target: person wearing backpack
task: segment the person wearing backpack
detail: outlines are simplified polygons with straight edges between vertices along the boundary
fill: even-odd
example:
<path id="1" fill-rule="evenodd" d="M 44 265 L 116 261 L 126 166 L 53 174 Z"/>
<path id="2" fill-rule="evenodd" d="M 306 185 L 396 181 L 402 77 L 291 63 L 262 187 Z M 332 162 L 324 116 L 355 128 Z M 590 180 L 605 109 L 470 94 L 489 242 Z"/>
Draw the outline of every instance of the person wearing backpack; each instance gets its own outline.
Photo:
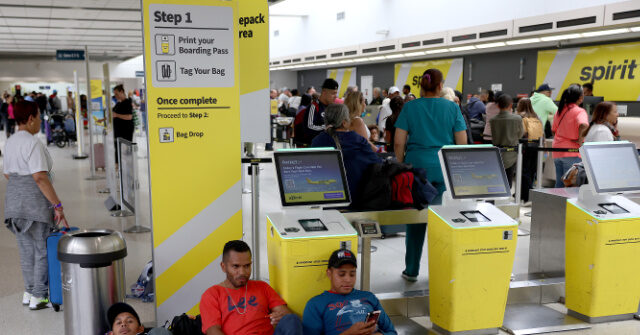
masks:
<path id="1" fill-rule="evenodd" d="M 326 130 L 314 138 L 311 147 L 333 147 L 338 149 L 342 152 L 347 180 L 352 203 L 357 203 L 359 199 L 358 187 L 366 169 L 372 164 L 383 162 L 372 149 L 368 140 L 352 130 L 349 130 L 351 122 L 349 115 L 349 110 L 347 106 L 342 104 L 333 104 L 326 107 L 324 119 Z"/>
<path id="2" fill-rule="evenodd" d="M 444 80 L 442 72 L 436 69 L 428 69 L 423 74 L 421 80 L 421 98 L 406 103 L 395 124 L 396 129 L 394 149 L 398 161 L 412 164 L 414 168 L 424 168 L 427 172 L 427 179 L 438 189 L 439 196 L 430 203 L 438 205 L 441 201 L 441 196 L 445 189 L 444 179 L 439 162 L 438 153 L 442 146 L 456 144 L 463 145 L 467 143 L 466 124 L 457 104 L 440 97 L 440 93 L 443 88 Z M 408 281 L 417 281 L 426 231 L 426 224 L 407 224 L 406 241 L 405 269 L 402 273 L 402 277 Z"/>

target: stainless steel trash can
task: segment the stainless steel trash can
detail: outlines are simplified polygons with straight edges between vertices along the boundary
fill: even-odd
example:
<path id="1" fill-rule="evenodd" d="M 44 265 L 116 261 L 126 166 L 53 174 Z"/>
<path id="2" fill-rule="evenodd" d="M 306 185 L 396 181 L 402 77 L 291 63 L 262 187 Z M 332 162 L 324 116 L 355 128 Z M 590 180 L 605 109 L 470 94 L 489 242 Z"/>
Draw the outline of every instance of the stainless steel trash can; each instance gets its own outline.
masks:
<path id="1" fill-rule="evenodd" d="M 65 335 L 88 334 L 104 334 L 109 328 L 106 316 L 107 309 L 115 302 L 124 301 L 125 297 L 125 284 L 124 259 L 127 254 L 126 244 L 122 236 L 118 231 L 106 230 L 79 231 L 67 234 L 60 239 L 58 246 L 58 259 L 61 261 L 65 327 Z"/>

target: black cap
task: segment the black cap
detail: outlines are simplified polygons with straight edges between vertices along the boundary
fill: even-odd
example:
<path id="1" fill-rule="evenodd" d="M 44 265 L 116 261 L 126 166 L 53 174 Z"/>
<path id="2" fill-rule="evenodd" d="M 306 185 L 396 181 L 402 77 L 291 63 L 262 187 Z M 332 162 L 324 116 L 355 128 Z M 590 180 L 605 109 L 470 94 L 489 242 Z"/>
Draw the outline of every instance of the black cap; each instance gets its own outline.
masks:
<path id="1" fill-rule="evenodd" d="M 340 249 L 333 252 L 329 259 L 328 264 L 328 268 L 338 268 L 345 264 L 351 264 L 357 267 L 357 260 L 355 255 L 350 250 L 346 249 Z"/>
<path id="2" fill-rule="evenodd" d="M 116 318 L 119 314 L 127 312 L 133 315 L 141 326 L 140 319 L 138 315 L 135 310 L 131 306 L 123 302 L 119 302 L 114 304 L 108 309 L 107 313 L 107 317 L 110 327 L 112 328 Z"/>
<path id="3" fill-rule="evenodd" d="M 337 90 L 339 86 L 338 82 L 331 78 L 327 78 L 323 83 L 321 88 L 324 89 Z"/>
<path id="4" fill-rule="evenodd" d="M 537 92 L 550 91 L 554 90 L 554 88 L 551 88 L 548 84 L 544 83 L 538 87 Z"/>

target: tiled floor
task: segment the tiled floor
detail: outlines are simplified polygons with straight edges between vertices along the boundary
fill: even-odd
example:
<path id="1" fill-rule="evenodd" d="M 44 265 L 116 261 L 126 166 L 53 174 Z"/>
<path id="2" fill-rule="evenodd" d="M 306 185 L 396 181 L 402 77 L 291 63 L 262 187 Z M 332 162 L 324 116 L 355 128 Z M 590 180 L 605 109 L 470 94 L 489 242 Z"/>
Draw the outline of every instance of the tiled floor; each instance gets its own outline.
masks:
<path id="1" fill-rule="evenodd" d="M 65 205 L 65 210 L 70 224 L 84 228 L 106 228 L 122 231 L 134 224 L 135 217 L 115 218 L 110 216 L 103 203 L 107 196 L 96 192 L 106 186 L 106 180 L 91 181 L 85 180 L 90 174 L 89 160 L 73 160 L 71 156 L 76 151 L 69 147 L 62 149 L 51 146 L 49 150 L 54 160 L 55 187 Z M 63 313 L 56 313 L 49 309 L 38 311 L 31 311 L 21 305 L 20 300 L 23 289 L 17 248 L 14 236 L 6 229 L 0 227 L 0 321 L 0 334 L 62 334 L 64 330 Z M 377 249 L 372 256 L 372 291 L 378 293 L 420 290 L 427 289 L 427 251 L 425 247 L 422 265 L 422 272 L 417 283 L 407 283 L 399 277 L 403 267 L 404 247 L 404 236 L 400 235 L 372 242 Z M 141 234 L 124 234 L 130 255 L 125 259 L 126 282 L 128 286 L 134 283 L 144 264 L 151 259 L 151 238 L 149 233 Z M 266 164 L 260 174 L 261 218 L 261 227 L 265 226 L 265 213 L 281 210 L 273 166 Z M 144 137 L 138 137 L 139 149 L 139 170 L 141 196 L 138 223 L 149 226 L 148 168 L 146 157 L 146 142 Z M 609 324 L 595 325 L 591 330 L 568 332 L 564 334 L 640 334 L 640 321 L 627 321 Z M 528 262 L 529 237 L 521 237 L 518 241 L 514 274 L 526 273 Z M 154 322 L 155 314 L 153 304 L 130 300 L 145 322 Z M 245 240 L 250 241 L 250 218 L 251 202 L 250 193 L 243 196 Z M 268 270 L 266 252 L 266 236 L 261 235 L 261 271 L 263 279 L 268 280 Z M 3 210 L 6 181 L 0 181 L 0 210 Z M 428 317 L 419 317 L 412 320 L 425 327 L 431 327 Z M 528 229 L 530 219 L 523 216 L 522 228 Z M 0 148 L 4 148 L 4 135 L 0 134 Z M 247 176 L 246 183 L 247 187 L 251 184 Z M 554 307 L 562 310 L 564 306 L 560 305 Z M 260 150 L 260 155 L 269 155 Z M 426 329 L 417 333 L 428 333 Z"/>

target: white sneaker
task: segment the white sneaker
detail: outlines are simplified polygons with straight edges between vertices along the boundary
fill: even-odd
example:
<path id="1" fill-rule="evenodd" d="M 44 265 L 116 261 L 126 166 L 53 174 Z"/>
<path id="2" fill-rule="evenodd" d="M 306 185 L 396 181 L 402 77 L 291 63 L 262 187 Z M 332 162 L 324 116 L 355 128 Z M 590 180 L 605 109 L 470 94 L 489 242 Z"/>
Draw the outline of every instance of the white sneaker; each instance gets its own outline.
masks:
<path id="1" fill-rule="evenodd" d="M 32 296 L 30 293 L 26 292 L 23 293 L 22 304 L 24 305 L 28 305 L 30 304 L 30 300 Z"/>
<path id="2" fill-rule="evenodd" d="M 49 300 L 46 298 L 38 298 L 40 297 L 31 296 L 29 304 L 29 308 L 32 310 L 37 310 L 50 307 L 49 306 Z"/>

